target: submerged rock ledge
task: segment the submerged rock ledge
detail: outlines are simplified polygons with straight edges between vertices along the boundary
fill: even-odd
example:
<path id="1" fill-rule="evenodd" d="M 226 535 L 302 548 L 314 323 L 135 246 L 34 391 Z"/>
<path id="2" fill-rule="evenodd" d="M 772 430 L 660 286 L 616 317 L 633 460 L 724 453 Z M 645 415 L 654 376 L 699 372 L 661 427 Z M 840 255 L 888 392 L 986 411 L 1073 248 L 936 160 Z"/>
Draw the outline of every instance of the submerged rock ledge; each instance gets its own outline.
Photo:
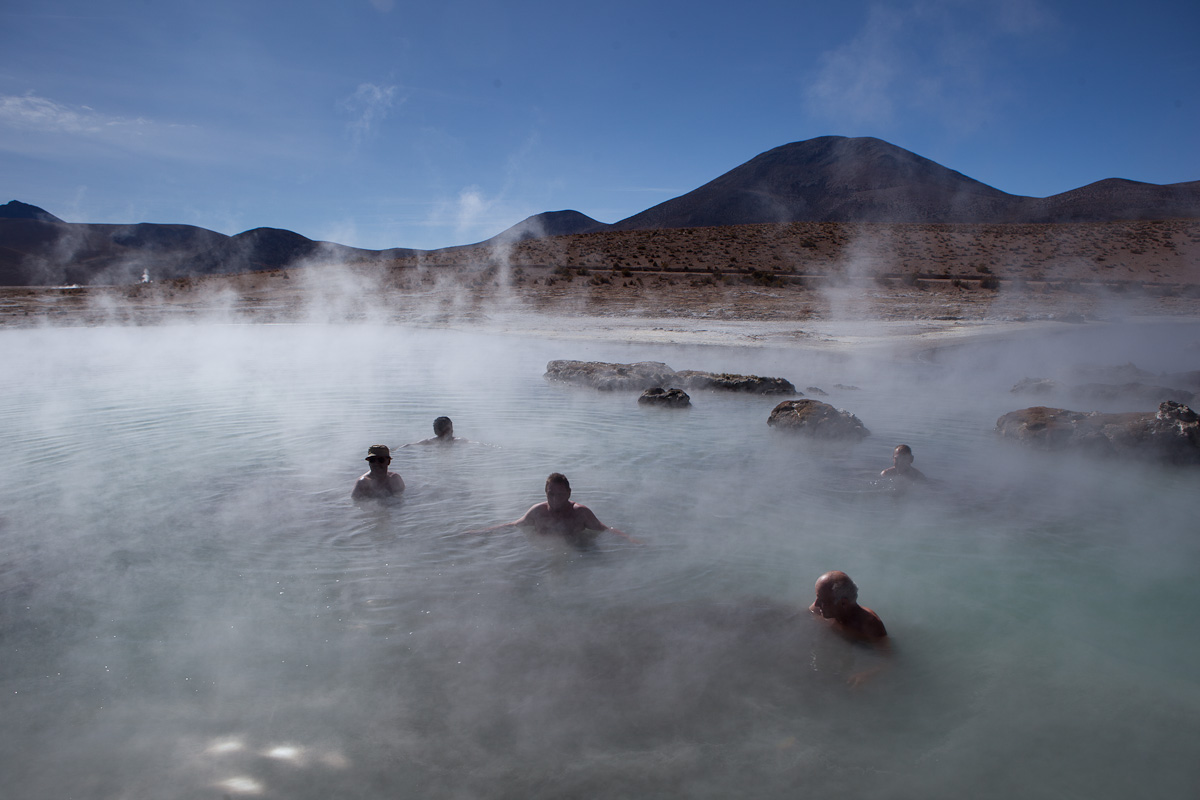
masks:
<path id="1" fill-rule="evenodd" d="M 638 362 L 630 364 L 568 360 L 555 360 L 548 363 L 544 378 L 608 391 L 627 390 L 643 391 L 650 388 L 678 387 L 686 389 L 740 392 L 758 394 L 798 394 L 793 384 L 785 379 L 779 378 L 688 370 L 676 371 L 662 362 Z"/>

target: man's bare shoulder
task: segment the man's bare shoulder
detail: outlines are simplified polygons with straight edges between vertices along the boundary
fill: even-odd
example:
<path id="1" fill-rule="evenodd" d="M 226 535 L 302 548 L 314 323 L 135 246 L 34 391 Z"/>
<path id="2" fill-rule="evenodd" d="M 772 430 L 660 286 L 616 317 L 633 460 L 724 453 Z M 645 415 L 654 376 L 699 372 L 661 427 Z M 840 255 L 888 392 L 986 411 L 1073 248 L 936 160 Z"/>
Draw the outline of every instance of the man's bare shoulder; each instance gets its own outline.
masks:
<path id="1" fill-rule="evenodd" d="M 866 607 L 860 606 L 853 626 L 856 633 L 868 641 L 877 641 L 887 637 L 887 631 L 880 617 L 872 610 Z"/>

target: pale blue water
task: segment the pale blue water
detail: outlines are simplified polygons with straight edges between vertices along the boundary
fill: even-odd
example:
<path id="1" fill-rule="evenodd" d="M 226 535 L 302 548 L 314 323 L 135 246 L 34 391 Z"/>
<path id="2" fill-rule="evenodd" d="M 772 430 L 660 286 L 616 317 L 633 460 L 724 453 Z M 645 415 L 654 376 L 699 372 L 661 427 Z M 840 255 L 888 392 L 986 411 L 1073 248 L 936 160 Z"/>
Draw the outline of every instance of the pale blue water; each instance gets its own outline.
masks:
<path id="1" fill-rule="evenodd" d="M 1062 335 L 949 348 L 917 359 L 855 359 L 802 351 L 632 346 L 372 327 L 216 326 L 0 331 L 0 771 L 8 798 L 417 797 L 788 797 L 833 790 L 849 797 L 1193 797 L 1200 784 L 1200 643 L 1195 616 L 1200 604 L 1200 471 L 1046 456 L 996 441 L 992 429 L 999 414 L 1037 402 L 1008 394 L 1014 382 L 1084 361 L 1178 371 L 1200 368 L 1200 325 L 1065 329 Z M 767 428 L 775 398 L 696 394 L 686 413 L 640 409 L 631 393 L 602 393 L 545 383 L 541 375 L 551 358 L 666 361 L 671 367 L 756 372 L 826 389 L 829 402 L 857 414 L 874 434 L 858 446 L 814 445 Z M 512 533 L 481 538 L 467 530 L 516 518 L 537 500 L 547 472 L 568 474 L 577 500 L 646 543 L 633 548 L 608 538 L 591 554 L 557 549 Z M 887 624 L 896 648 L 884 671 L 858 690 L 844 682 L 873 657 L 823 634 L 804 613 L 816 576 L 843 568 Z M 426 439 L 438 414 L 452 416 L 457 434 L 491 446 L 398 449 L 393 465 L 410 487 L 400 504 L 354 506 L 348 495 L 368 445 Z M 894 498 L 873 481 L 896 443 L 908 442 L 934 487 Z"/>

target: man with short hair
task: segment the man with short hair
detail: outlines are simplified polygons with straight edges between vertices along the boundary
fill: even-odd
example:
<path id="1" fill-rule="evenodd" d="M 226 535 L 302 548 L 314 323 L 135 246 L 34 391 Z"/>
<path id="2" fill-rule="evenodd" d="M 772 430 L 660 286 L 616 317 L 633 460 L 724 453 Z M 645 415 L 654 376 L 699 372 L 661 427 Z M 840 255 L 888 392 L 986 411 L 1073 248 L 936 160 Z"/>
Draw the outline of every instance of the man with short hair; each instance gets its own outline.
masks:
<path id="1" fill-rule="evenodd" d="M 358 479 L 352 492 L 352 499 L 376 499 L 394 496 L 404 491 L 405 487 L 402 477 L 388 469 L 391 462 L 390 449 L 385 445 L 378 444 L 370 446 L 365 460 L 369 463 L 369 471 Z"/>
<path id="2" fill-rule="evenodd" d="M 570 500 L 571 488 L 568 480 L 562 473 L 549 474 L 545 484 L 546 502 L 535 504 L 520 519 L 474 532 L 481 533 L 516 528 L 531 527 L 538 535 L 559 536 L 581 549 L 590 546 L 600 532 L 607 531 L 633 542 L 637 541 L 625 533 L 602 523 L 588 507 Z"/>
<path id="3" fill-rule="evenodd" d="M 454 436 L 452 420 L 446 416 L 438 416 L 433 423 L 434 437 L 410 443 L 404 446 L 422 445 L 463 443 L 469 441 L 463 438 Z"/>
<path id="4" fill-rule="evenodd" d="M 885 469 L 881 473 L 881 477 L 890 478 L 903 478 L 913 481 L 926 481 L 926 476 L 913 466 L 914 457 L 910 446 L 906 444 L 900 444 L 893 451 L 893 466 Z"/>

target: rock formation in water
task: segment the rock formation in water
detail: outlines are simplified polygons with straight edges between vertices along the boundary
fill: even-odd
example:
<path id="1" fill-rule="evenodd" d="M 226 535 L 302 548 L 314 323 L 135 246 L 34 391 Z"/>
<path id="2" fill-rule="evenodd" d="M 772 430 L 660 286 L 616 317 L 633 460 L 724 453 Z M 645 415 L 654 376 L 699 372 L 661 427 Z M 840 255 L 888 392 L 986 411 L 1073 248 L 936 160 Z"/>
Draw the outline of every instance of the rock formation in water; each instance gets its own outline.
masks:
<path id="1" fill-rule="evenodd" d="M 687 388 L 695 390 L 715 390 L 741 392 L 759 394 L 796 394 L 795 387 L 787 380 L 780 378 L 724 373 L 715 373 L 693 370 L 681 370 L 676 373 L 676 381 Z"/>
<path id="2" fill-rule="evenodd" d="M 637 402 L 641 405 L 647 405 L 670 408 L 683 408 L 690 407 L 690 396 L 682 390 L 677 388 L 665 389 L 661 387 L 653 387 L 645 390 L 639 397 Z"/>
<path id="3" fill-rule="evenodd" d="M 1175 463 L 1200 463 L 1200 417 L 1186 405 L 1169 401 L 1160 404 L 1157 412 L 1138 412 L 1116 413 L 1082 412 L 1038 406 L 1007 413 L 997 420 L 996 429 L 999 435 L 1043 450 L 1058 451 L 1077 451 L 1095 455 L 1128 456 Z"/>
<path id="4" fill-rule="evenodd" d="M 639 362 L 630 364 L 565 360 L 556 360 L 548 363 L 544 378 L 605 390 L 643 390 L 673 384 L 687 389 L 742 392 L 760 394 L 796 394 L 795 388 L 788 380 L 778 378 L 687 370 L 677 372 L 662 362 Z"/>
<path id="5" fill-rule="evenodd" d="M 567 360 L 553 360 L 548 363 L 544 378 L 607 391 L 618 390 L 643 390 L 671 383 L 675 374 L 673 369 L 661 362 L 640 362 L 629 364 Z"/>
<path id="6" fill-rule="evenodd" d="M 860 440 L 869 435 L 869 431 L 857 417 L 844 410 L 839 410 L 828 404 L 812 399 L 804 398 L 781 402 L 772 411 L 767 421 L 768 425 L 783 430 L 801 433 L 817 438 L 828 439 L 849 439 Z"/>

